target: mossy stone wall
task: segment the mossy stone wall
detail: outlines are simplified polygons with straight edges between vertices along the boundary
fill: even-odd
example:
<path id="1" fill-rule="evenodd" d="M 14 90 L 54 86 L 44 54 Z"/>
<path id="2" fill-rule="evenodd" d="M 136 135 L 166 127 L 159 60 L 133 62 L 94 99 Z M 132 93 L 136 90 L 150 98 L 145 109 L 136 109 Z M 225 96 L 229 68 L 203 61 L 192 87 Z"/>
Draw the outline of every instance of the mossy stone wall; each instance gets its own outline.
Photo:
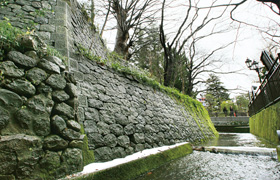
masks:
<path id="1" fill-rule="evenodd" d="M 263 138 L 275 144 L 279 144 L 279 140 L 276 131 L 279 130 L 280 130 L 280 102 L 277 102 L 277 103 L 263 110 L 250 118 L 249 125 L 250 123 L 250 132 L 253 134 Z"/>

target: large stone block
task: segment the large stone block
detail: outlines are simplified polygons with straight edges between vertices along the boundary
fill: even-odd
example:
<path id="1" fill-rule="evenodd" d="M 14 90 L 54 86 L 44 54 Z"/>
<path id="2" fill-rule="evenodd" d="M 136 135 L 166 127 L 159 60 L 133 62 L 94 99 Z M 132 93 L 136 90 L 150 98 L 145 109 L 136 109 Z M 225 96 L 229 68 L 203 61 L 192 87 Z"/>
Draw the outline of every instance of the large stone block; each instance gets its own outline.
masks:
<path id="1" fill-rule="evenodd" d="M 56 135 L 52 135 L 47 137 L 44 139 L 44 141 L 43 145 L 44 149 L 55 151 L 63 150 L 67 148 L 68 146 L 68 141 L 65 140 L 60 137 L 61 136 Z"/>
<path id="2" fill-rule="evenodd" d="M 19 69 L 12 61 L 7 61 L 0 63 L 0 71 L 2 72 L 4 76 L 14 77 L 19 78 L 17 77 L 22 77 L 24 75 L 24 71 L 23 69 Z"/>
<path id="3" fill-rule="evenodd" d="M 60 104 L 55 105 L 54 109 L 55 111 L 58 115 L 62 115 L 67 117 L 71 119 L 74 119 L 74 109 L 70 106 L 64 103 L 60 103 Z"/>
<path id="4" fill-rule="evenodd" d="M 64 89 L 66 86 L 66 81 L 64 77 L 58 74 L 52 74 L 46 81 L 46 83 L 50 85 L 52 88 L 57 89 Z"/>
<path id="5" fill-rule="evenodd" d="M 145 143 L 145 137 L 144 133 L 136 133 L 134 134 L 133 134 L 132 138 L 132 142 L 136 143 L 137 144 Z"/>
<path id="6" fill-rule="evenodd" d="M 33 84 L 38 85 L 43 81 L 46 80 L 48 75 L 47 74 L 45 71 L 39 68 L 35 68 L 37 67 L 33 68 L 28 71 L 27 70 L 26 77 L 26 78 L 32 82 Z"/>
<path id="7" fill-rule="evenodd" d="M 30 58 L 30 57 L 23 54 L 17 51 L 10 51 L 8 54 L 8 58 L 12 61 L 20 65 L 27 67 L 33 67 L 37 65 L 38 61 L 36 59 Z"/>
<path id="8" fill-rule="evenodd" d="M 18 79 L 15 80 L 7 84 L 6 83 L 6 87 L 10 89 L 19 94 L 21 94 L 25 96 L 29 97 L 33 95 L 35 95 L 36 91 L 36 88 L 29 82 L 24 80 Z"/>

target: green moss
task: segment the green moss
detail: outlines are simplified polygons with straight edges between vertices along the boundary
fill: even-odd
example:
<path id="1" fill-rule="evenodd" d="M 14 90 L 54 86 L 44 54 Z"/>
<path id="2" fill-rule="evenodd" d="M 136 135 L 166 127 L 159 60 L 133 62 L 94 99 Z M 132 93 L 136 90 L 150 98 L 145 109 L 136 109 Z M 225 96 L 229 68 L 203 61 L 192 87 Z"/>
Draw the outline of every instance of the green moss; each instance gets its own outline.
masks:
<path id="1" fill-rule="evenodd" d="M 83 166 L 85 166 L 89 164 L 94 162 L 95 160 L 94 153 L 91 149 L 90 151 L 88 145 L 88 140 L 87 135 L 86 137 L 85 132 L 83 127 L 82 125 L 81 131 L 82 135 L 83 133 L 85 136 L 83 142 L 82 152 L 83 154 Z"/>
<path id="2" fill-rule="evenodd" d="M 278 136 L 277 135 L 276 130 L 280 130 L 280 102 L 277 103 L 263 110 L 250 118 L 249 124 L 250 126 L 250 132 L 269 141 L 274 144 L 278 144 L 279 142 Z"/>
<path id="3" fill-rule="evenodd" d="M 278 145 L 276 149 L 277 151 L 277 158 L 280 163 L 280 145 Z"/>
<path id="4" fill-rule="evenodd" d="M 99 180 L 117 180 L 132 179 L 137 177 L 140 175 L 145 173 L 175 159 L 185 156 L 188 154 L 192 153 L 192 148 L 190 144 L 185 144 L 165 151 L 160 153 L 143 158 L 132 161 L 128 163 L 124 164 L 105 170 L 94 173 L 80 177 L 74 179 L 85 180 L 92 180 L 90 179 Z"/>

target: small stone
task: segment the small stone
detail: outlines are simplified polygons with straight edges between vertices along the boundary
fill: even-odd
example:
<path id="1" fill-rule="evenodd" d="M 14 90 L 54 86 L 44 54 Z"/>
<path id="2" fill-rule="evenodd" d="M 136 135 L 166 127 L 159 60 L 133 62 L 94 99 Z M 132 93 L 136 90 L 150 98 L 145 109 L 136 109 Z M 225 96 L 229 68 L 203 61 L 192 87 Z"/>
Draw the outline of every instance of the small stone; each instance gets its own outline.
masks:
<path id="1" fill-rule="evenodd" d="M 55 26 L 54 25 L 50 25 L 46 24 L 45 26 L 44 24 L 40 26 L 40 31 L 53 32 L 55 32 Z"/>
<path id="2" fill-rule="evenodd" d="M 67 129 L 67 128 L 63 130 L 62 135 L 65 139 L 70 140 L 79 140 L 80 138 L 80 133 L 71 129 Z"/>
<path id="3" fill-rule="evenodd" d="M 69 120 L 68 122 L 67 120 L 67 126 L 72 129 L 78 132 L 80 132 L 81 129 L 81 125 L 77 122 L 73 120 Z"/>
<path id="4" fill-rule="evenodd" d="M 102 147 L 100 148 L 99 148 L 95 150 L 94 149 L 94 153 L 96 161 L 107 161 L 112 159 L 112 152 L 111 148 L 107 147 Z"/>
<path id="5" fill-rule="evenodd" d="M 10 115 L 8 111 L 0 107 L 0 130 L 5 128 L 8 124 L 10 119 Z"/>
<path id="6" fill-rule="evenodd" d="M 61 90 L 57 90 L 52 92 L 52 97 L 54 101 L 61 102 L 68 100 L 70 97 L 65 91 Z"/>
<path id="7" fill-rule="evenodd" d="M 112 124 L 111 126 L 110 124 L 110 129 L 111 133 L 117 136 L 120 136 L 124 134 L 124 131 L 122 126 L 118 124 Z"/>
<path id="8" fill-rule="evenodd" d="M 55 115 L 52 119 L 52 127 L 57 134 L 62 134 L 63 130 L 67 128 L 65 120 L 61 117 L 57 115 Z"/>
<path id="9" fill-rule="evenodd" d="M 64 103 L 59 103 L 61 104 L 57 104 L 54 109 L 58 114 L 59 115 L 63 115 L 69 117 L 70 119 L 74 119 L 74 109 L 70 106 Z"/>
<path id="10" fill-rule="evenodd" d="M 17 121 L 21 128 L 27 129 L 31 129 L 32 127 L 33 118 L 33 114 L 25 108 L 23 109 L 21 109 L 15 114 Z"/>
<path id="11" fill-rule="evenodd" d="M 44 155 L 40 161 L 40 165 L 42 169 L 43 168 L 49 171 L 51 171 L 55 169 L 60 167 L 61 162 L 60 161 L 60 156 L 58 152 L 48 151 L 47 151 L 45 155 Z"/>
<path id="12" fill-rule="evenodd" d="M 4 73 L 3 74 L 3 75 L 11 77 L 22 77 L 24 74 L 24 70 L 20 69 L 11 61 L 7 61 L 0 63 L 0 72 Z"/>
<path id="13" fill-rule="evenodd" d="M 46 136 L 50 134 L 50 120 L 48 116 L 39 116 L 41 117 L 36 117 L 36 118 L 33 123 L 33 129 L 36 134 L 36 135 L 41 136 Z"/>
<path id="14" fill-rule="evenodd" d="M 39 61 L 39 58 L 36 51 L 26 51 L 25 54 L 26 56 L 30 57 Z"/>
<path id="15" fill-rule="evenodd" d="M 30 57 L 23 54 L 19 52 L 15 51 L 10 51 L 8 54 L 8 58 L 14 62 L 23 66 L 28 67 L 33 67 L 37 65 L 38 61 L 36 59 L 30 58 Z"/>
<path id="16" fill-rule="evenodd" d="M 127 148 L 130 146 L 130 140 L 128 136 L 119 136 L 118 139 L 118 145 L 122 147 Z"/>
<path id="17" fill-rule="evenodd" d="M 51 87 L 50 86 L 43 83 L 42 83 L 38 86 L 37 91 L 38 89 L 38 93 L 44 94 L 48 94 L 52 92 L 53 91 Z"/>
<path id="18" fill-rule="evenodd" d="M 46 149 L 56 151 L 62 150 L 67 148 L 68 144 L 68 142 L 57 135 L 53 135 L 46 137 L 44 140 L 43 147 Z"/>
<path id="19" fill-rule="evenodd" d="M 59 58 L 55 56 L 49 56 L 45 57 L 45 59 L 51 62 L 56 64 L 57 65 L 63 70 L 65 70 L 65 66 L 62 60 Z"/>
<path id="20" fill-rule="evenodd" d="M 27 101 L 27 105 L 31 110 L 32 108 L 33 112 L 39 114 L 46 113 L 50 114 L 54 105 L 54 102 L 50 99 L 46 98 L 44 95 L 40 94 L 41 95 L 37 95 L 31 98 Z"/>
<path id="21" fill-rule="evenodd" d="M 105 146 L 114 147 L 117 145 L 118 141 L 117 142 L 117 137 L 113 134 L 109 134 L 105 136 L 104 139 Z"/>
<path id="22" fill-rule="evenodd" d="M 68 93 L 70 96 L 71 97 L 77 97 L 77 88 L 74 84 L 70 83 L 67 83 L 65 90 L 67 94 Z"/>
<path id="23" fill-rule="evenodd" d="M 35 68 L 37 67 L 33 68 L 28 71 L 27 70 L 26 77 L 27 79 L 31 81 L 34 85 L 39 85 L 42 81 L 46 80 L 47 76 L 47 73 L 43 70 L 39 68 Z"/>
<path id="24" fill-rule="evenodd" d="M 136 143 L 137 144 L 145 143 L 145 138 L 144 133 L 135 133 L 132 137 L 132 142 Z"/>
<path id="25" fill-rule="evenodd" d="M 121 158 L 125 157 L 126 156 L 126 152 L 125 152 L 124 148 L 120 147 L 114 147 L 116 148 L 112 148 L 112 159 Z"/>
<path id="26" fill-rule="evenodd" d="M 31 4 L 34 8 L 39 9 L 43 6 L 42 5 L 41 2 L 32 2 Z"/>
<path id="27" fill-rule="evenodd" d="M 36 89 L 30 82 L 19 79 L 17 79 L 15 80 L 5 86 L 8 86 L 6 87 L 14 91 L 19 94 L 21 94 L 25 96 L 30 96 L 35 95 L 36 91 Z"/>
<path id="28" fill-rule="evenodd" d="M 36 51 L 41 58 L 47 54 L 47 46 L 42 39 L 41 39 L 36 35 L 23 35 L 25 36 L 21 36 L 20 41 L 21 46 L 23 46 L 25 50 L 30 51 Z"/>
<path id="29" fill-rule="evenodd" d="M 41 59 L 41 60 L 38 64 L 39 67 L 48 71 L 54 73 L 60 74 L 60 70 L 59 66 L 54 63 L 51 62 L 45 59 Z"/>
<path id="30" fill-rule="evenodd" d="M 17 94 L 11 91 L 4 89 L 0 89 L 0 105 L 4 107 L 20 108 L 23 104 L 23 101 L 21 97 Z"/>
<path id="31" fill-rule="evenodd" d="M 56 74 L 52 74 L 46 81 L 46 83 L 50 85 L 52 88 L 57 89 L 64 89 L 66 86 L 66 81 L 64 77 L 60 75 Z"/>
<path id="32" fill-rule="evenodd" d="M 82 151 L 81 149 L 73 148 L 67 148 L 62 154 L 61 158 L 63 163 L 64 164 L 66 165 L 68 170 L 68 174 L 71 174 L 75 172 L 80 171 L 83 169 L 83 160 Z"/>
<path id="33" fill-rule="evenodd" d="M 84 143 L 83 142 L 83 141 L 78 140 L 74 140 L 69 143 L 69 147 L 73 148 L 77 148 L 82 149 Z"/>
<path id="34" fill-rule="evenodd" d="M 16 171 L 17 164 L 17 160 L 16 153 L 12 152 L 9 152 L 1 151 L 0 156 L 0 173 L 1 175 L 4 174 L 10 174 L 14 173 L 15 169 Z M 7 180 L 10 180 L 8 177 Z M 4 177 L 3 180 L 5 180 Z M 0 177 L 1 179 L 1 176 Z"/>
<path id="35" fill-rule="evenodd" d="M 34 12 L 36 10 L 32 7 L 27 5 L 25 5 L 22 7 L 22 11 L 23 10 L 27 12 Z"/>

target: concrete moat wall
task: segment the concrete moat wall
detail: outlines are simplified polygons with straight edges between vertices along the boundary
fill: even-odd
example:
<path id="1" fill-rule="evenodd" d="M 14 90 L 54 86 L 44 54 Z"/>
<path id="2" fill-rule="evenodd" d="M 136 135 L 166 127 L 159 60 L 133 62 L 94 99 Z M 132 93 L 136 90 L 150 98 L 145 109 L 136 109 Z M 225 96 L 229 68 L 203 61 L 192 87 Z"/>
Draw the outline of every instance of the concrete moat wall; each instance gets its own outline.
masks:
<path id="1" fill-rule="evenodd" d="M 206 111 L 199 102 L 190 98 L 185 99 L 184 103 L 162 91 L 154 89 L 142 83 L 135 77 L 118 72 L 107 66 L 75 54 L 78 50 L 77 46 L 81 45 L 103 59 L 106 59 L 106 48 L 98 35 L 87 21 L 78 3 L 74 0 L 67 1 L 59 0 L 42 1 L 44 0 L 10 0 L 0 11 L 0 18 L 8 17 L 13 26 L 25 29 L 31 24 L 37 34 L 49 45 L 54 47 L 69 58 L 66 68 L 58 58 L 30 49 L 23 51 L 5 52 L 3 60 L 0 64 L 1 73 L 0 100 L 0 132 L 1 136 L 0 145 L 0 178 L 33 179 L 55 179 L 81 170 L 83 165 L 93 161 L 93 156 L 87 148 L 93 150 L 97 161 L 106 161 L 127 155 L 144 149 L 187 141 L 193 142 L 209 139 L 217 133 Z"/>
<path id="2" fill-rule="evenodd" d="M 250 123 L 250 131 L 251 133 L 263 138 L 277 145 L 279 142 L 278 136 L 276 132 L 278 130 L 280 130 L 280 102 L 277 103 L 261 111 L 255 115 L 254 115 L 251 117 L 250 118 L 249 125 Z"/>

